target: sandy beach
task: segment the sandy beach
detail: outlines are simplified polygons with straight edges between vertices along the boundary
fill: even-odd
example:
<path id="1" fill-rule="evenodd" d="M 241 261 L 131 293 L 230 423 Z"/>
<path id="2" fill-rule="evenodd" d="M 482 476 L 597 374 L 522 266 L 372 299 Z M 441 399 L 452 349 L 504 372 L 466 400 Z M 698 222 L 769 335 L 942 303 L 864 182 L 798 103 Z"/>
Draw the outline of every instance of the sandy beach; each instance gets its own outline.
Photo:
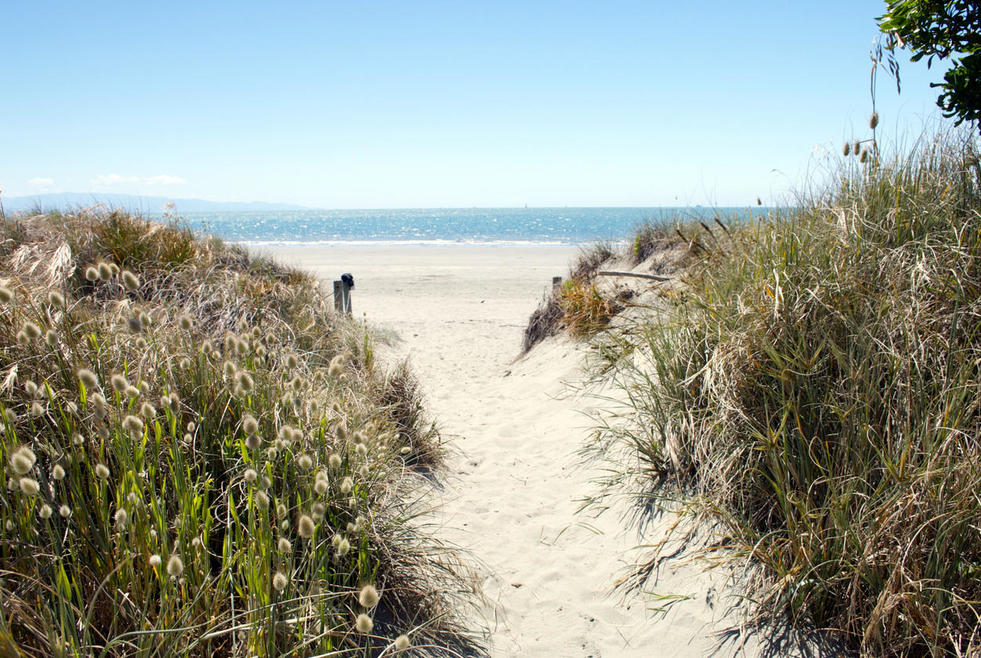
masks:
<path id="1" fill-rule="evenodd" d="M 691 564 L 668 565 L 651 591 L 671 599 L 610 594 L 640 544 L 658 539 L 657 525 L 643 538 L 613 509 L 597 519 L 577 512 L 583 498 L 595 493 L 596 470 L 581 464 L 575 452 L 589 436 L 590 420 L 585 414 L 597 401 L 569 389 L 579 381 L 584 346 L 563 338 L 550 340 L 518 360 L 524 325 L 554 276 L 564 275 L 576 247 L 459 247 L 300 247 L 263 249 L 282 262 L 314 271 L 328 282 L 346 271 L 355 275 L 354 314 L 398 334 L 388 358 L 408 357 L 424 388 L 429 408 L 452 447 L 449 482 L 443 491 L 438 523 L 440 538 L 462 548 L 475 561 L 487 602 L 477 623 L 487 627 L 493 656 L 704 656 L 718 648 L 728 602 L 721 575 Z M 754 645 L 726 645 L 718 655 L 755 654 Z M 655 609 L 669 600 L 676 601 L 661 612 Z"/>

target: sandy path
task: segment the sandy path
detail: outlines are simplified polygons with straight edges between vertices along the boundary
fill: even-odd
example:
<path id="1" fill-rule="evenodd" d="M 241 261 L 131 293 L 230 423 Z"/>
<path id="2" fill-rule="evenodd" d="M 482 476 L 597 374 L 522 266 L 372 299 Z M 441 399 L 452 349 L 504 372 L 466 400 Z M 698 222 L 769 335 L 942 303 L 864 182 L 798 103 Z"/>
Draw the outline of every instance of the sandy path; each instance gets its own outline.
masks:
<path id="1" fill-rule="evenodd" d="M 708 654 L 717 644 L 710 634 L 716 610 L 712 577 L 690 566 L 661 577 L 657 591 L 692 597 L 657 616 L 637 597 L 624 601 L 608 592 L 639 540 L 610 512 L 594 520 L 577 513 L 580 499 L 595 491 L 589 480 L 598 474 L 580 467 L 574 452 L 588 437 L 589 420 L 581 414 L 588 401 L 570 394 L 565 382 L 577 379 L 583 349 L 565 341 L 552 341 L 516 363 L 523 328 L 552 275 L 563 273 L 575 250 L 556 248 L 348 248 L 279 250 L 279 259 L 314 270 L 329 279 L 346 270 L 356 274 L 354 312 L 400 334 L 395 353 L 409 358 L 422 383 L 430 409 L 458 453 L 451 460 L 451 477 L 443 496 L 443 538 L 466 549 L 477 560 L 488 604 L 483 611 L 494 656 L 699 656 Z"/>

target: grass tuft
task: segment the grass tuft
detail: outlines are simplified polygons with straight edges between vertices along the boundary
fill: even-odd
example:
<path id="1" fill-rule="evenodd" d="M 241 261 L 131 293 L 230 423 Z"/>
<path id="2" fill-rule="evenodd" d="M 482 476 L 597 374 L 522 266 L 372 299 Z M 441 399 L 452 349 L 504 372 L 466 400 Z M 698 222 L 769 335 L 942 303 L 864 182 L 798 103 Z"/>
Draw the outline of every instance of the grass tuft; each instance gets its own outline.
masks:
<path id="1" fill-rule="evenodd" d="M 415 461 L 437 464 L 437 437 L 421 428 L 419 405 L 404 369 L 390 377 L 376 368 L 368 329 L 336 314 L 315 278 L 173 225 L 160 225 L 117 211 L 93 211 L 13 217 L 0 222 L 0 474 L 0 650 L 6 655 L 166 655 L 189 656 L 372 655 L 406 633 L 430 655 L 449 654 L 476 647 L 453 614 L 465 601 L 449 593 L 467 589 L 453 557 L 411 528 L 422 479 L 412 476 Z M 358 604 L 358 592 L 369 584 L 381 594 L 369 613 Z M 373 614 L 373 624 L 355 624 L 359 614 Z"/>
<path id="2" fill-rule="evenodd" d="M 609 459 L 618 472 L 611 484 L 626 486 L 645 507 L 675 496 L 685 500 L 680 513 L 693 522 L 710 518 L 722 528 L 725 546 L 736 559 L 748 558 L 760 568 L 749 595 L 761 619 L 789 618 L 794 623 L 838 630 L 847 642 L 864 653 L 896 655 L 970 655 L 981 650 L 978 634 L 981 594 L 981 280 L 981 192 L 976 141 L 954 133 L 923 143 L 906 156 L 845 164 L 833 188 L 763 222 L 737 226 L 688 269 L 681 294 L 665 298 L 666 308 L 600 337 L 596 372 L 614 379 L 628 402 L 621 418 L 608 417 L 591 449 Z M 661 554 L 640 567 L 632 584 L 640 585 L 655 573 Z"/>

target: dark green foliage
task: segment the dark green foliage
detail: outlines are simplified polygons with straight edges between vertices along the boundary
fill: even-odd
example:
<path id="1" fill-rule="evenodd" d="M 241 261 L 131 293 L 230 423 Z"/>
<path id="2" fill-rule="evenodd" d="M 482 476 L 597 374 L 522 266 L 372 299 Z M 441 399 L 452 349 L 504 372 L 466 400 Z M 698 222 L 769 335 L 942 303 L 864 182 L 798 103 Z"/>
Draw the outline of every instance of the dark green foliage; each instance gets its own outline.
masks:
<path id="1" fill-rule="evenodd" d="M 898 39 L 898 44 L 913 51 L 912 60 L 917 61 L 926 57 L 929 66 L 935 58 L 942 60 L 951 59 L 953 66 L 944 76 L 944 82 L 930 85 L 943 90 L 937 101 L 946 117 L 955 117 L 958 124 L 965 121 L 977 123 L 981 116 L 981 4 L 974 0 L 893 0 L 888 2 L 888 12 L 879 18 L 881 31 Z"/>

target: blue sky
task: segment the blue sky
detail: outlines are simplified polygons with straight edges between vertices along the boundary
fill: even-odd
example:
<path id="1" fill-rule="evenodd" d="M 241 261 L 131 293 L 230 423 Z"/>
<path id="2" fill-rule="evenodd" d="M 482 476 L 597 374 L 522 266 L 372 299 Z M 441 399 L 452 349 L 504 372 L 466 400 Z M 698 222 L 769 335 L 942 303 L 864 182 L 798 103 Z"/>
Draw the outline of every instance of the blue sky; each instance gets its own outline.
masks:
<path id="1" fill-rule="evenodd" d="M 398 2 L 167 2 L 7 2 L 0 51 L 0 186 L 5 197 L 50 192 L 112 192 L 236 201 L 265 200 L 331 208 L 608 205 L 632 206 L 779 203 L 847 139 L 868 136 L 870 49 L 885 2 L 868 0 L 724 2 Z M 941 77 L 922 63 L 904 63 L 902 96 L 885 74 L 879 78 L 879 112 L 887 139 L 917 135 L 936 113 L 930 81 Z"/>

